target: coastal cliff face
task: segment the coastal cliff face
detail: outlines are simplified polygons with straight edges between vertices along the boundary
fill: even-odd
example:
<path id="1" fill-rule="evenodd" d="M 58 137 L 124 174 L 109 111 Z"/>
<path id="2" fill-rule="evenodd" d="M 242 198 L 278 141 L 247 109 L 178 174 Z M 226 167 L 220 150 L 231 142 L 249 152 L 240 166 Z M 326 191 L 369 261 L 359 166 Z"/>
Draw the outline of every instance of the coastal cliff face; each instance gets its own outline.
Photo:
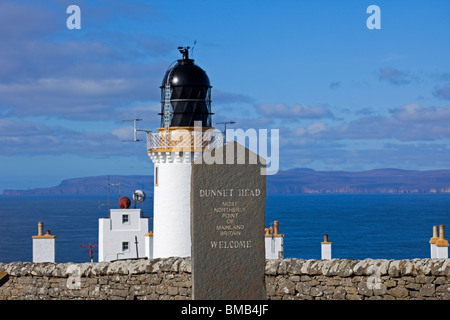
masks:
<path id="1" fill-rule="evenodd" d="M 153 176 L 119 176 L 116 175 L 112 176 L 99 176 L 78 178 L 63 180 L 59 185 L 46 188 L 40 188 L 25 190 L 5 190 L 1 193 L 6 196 L 47 196 L 70 195 L 108 195 L 108 184 L 111 184 L 110 188 L 112 193 L 117 194 L 120 189 L 121 194 L 133 194 L 133 191 L 137 189 L 143 189 L 143 185 L 150 189 L 148 193 L 152 193 L 153 189 Z"/>
<path id="2" fill-rule="evenodd" d="M 450 259 L 423 259 L 401 260 L 368 259 L 362 260 L 337 259 L 325 260 L 306 260 L 290 258 L 281 260 L 266 260 L 265 272 L 266 296 L 268 300 L 450 300 Z M 85 263 L 78 264 L 72 263 L 34 263 L 26 262 L 0 263 L 0 275 L 3 275 L 0 284 L 0 300 L 187 300 L 191 300 L 191 258 L 167 258 L 146 260 L 122 260 L 113 262 Z"/>
<path id="3" fill-rule="evenodd" d="M 382 169 L 359 172 L 331 171 L 317 171 L 306 169 L 292 169 L 294 170 L 281 171 L 275 176 L 272 179 L 268 178 L 267 187 L 267 193 L 278 194 L 327 193 L 351 193 L 355 194 L 362 193 L 372 194 L 395 193 L 450 193 L 450 170 L 416 171 L 410 170 L 388 169 Z"/>
<path id="4" fill-rule="evenodd" d="M 366 193 L 370 194 L 393 193 L 450 193 L 450 170 L 419 171 L 392 169 L 382 169 L 358 172 L 334 171 L 316 171 L 308 169 L 294 169 L 282 171 L 272 176 L 267 176 L 267 194 L 289 194 L 332 193 L 336 194 L 345 193 Z M 135 189 L 144 189 L 148 195 L 153 195 L 153 176 L 143 175 L 141 176 L 103 176 L 68 179 L 61 182 L 58 186 L 25 190 L 4 190 L 2 194 L 6 196 L 12 196 L 35 195 L 39 196 L 48 195 L 95 195 L 108 194 L 108 181 L 113 184 L 116 192 L 119 183 L 122 194 L 132 194 Z"/>

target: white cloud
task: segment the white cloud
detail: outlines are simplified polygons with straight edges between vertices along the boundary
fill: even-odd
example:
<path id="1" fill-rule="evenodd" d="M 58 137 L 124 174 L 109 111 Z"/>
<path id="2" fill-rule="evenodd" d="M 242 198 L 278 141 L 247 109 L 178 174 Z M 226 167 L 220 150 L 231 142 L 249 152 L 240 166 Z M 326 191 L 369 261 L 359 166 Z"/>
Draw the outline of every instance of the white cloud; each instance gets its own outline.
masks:
<path id="1" fill-rule="evenodd" d="M 122 127 L 115 129 L 114 129 L 110 132 L 120 140 L 125 141 L 132 141 L 134 138 L 134 132 L 131 128 L 127 126 L 128 127 Z"/>
<path id="2" fill-rule="evenodd" d="M 317 137 L 321 134 L 329 130 L 329 129 L 328 125 L 323 122 L 319 121 L 314 121 L 306 127 L 301 126 L 292 131 L 292 136 L 297 137 L 299 137 L 308 136 L 312 138 Z"/>
<path id="3" fill-rule="evenodd" d="M 0 149 L 2 155 L 15 155 L 24 154 L 35 155 L 64 154 L 87 155 L 122 155 L 136 149 L 130 144 L 122 144 L 121 135 L 125 136 L 127 130 L 133 134 L 132 127 L 112 132 L 80 131 L 68 129 L 62 126 L 56 126 L 46 125 L 29 121 L 23 121 L 0 118 Z"/>
<path id="4" fill-rule="evenodd" d="M 120 13 L 121 21 L 135 22 L 136 17 L 162 19 L 154 6 L 138 3 L 129 4 L 115 3 L 109 6 L 104 4 L 89 4 L 89 10 L 83 10 L 83 20 L 90 28 L 82 28 L 80 33 L 69 32 L 65 27 L 66 14 L 64 4 L 56 1 L 50 7 L 33 1 L 16 2 L 6 1 L 0 4 L 0 20 L 5 27 L 0 29 L 0 38 L 2 45 L 0 52 L 0 106 L 3 115 L 19 117 L 46 116 L 75 120 L 89 120 L 106 119 L 123 106 L 138 101 L 149 101 L 156 102 L 160 100 L 159 84 L 170 61 L 163 57 L 177 47 L 170 41 L 156 35 L 130 33 L 116 25 L 112 26 L 114 20 L 109 20 L 118 15 L 117 8 L 121 8 Z M 134 12 L 139 5 L 139 10 Z"/>
<path id="5" fill-rule="evenodd" d="M 450 106 L 444 107 L 430 107 L 426 108 L 418 104 L 408 104 L 397 109 L 393 111 L 393 114 L 396 119 L 405 123 L 410 122 L 422 123 L 427 122 L 433 122 L 433 124 L 437 125 L 442 122 L 449 123 L 450 119 Z"/>
<path id="6" fill-rule="evenodd" d="M 364 116 L 347 122 L 342 119 L 328 123 L 321 121 L 315 121 L 305 126 L 301 126 L 290 130 L 290 136 L 326 140 L 340 140 L 344 139 L 361 140 L 393 139 L 400 141 L 428 141 L 450 138 L 450 106 L 444 107 L 424 107 L 418 104 L 409 104 L 392 110 L 388 115 L 374 115 Z"/>

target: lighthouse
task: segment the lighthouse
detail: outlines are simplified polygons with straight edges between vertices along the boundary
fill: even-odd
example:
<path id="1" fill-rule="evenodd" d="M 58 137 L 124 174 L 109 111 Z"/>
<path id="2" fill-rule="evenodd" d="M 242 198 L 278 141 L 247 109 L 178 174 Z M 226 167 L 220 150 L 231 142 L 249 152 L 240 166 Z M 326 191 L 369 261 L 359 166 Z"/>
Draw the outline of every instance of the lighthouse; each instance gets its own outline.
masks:
<path id="1" fill-rule="evenodd" d="M 147 149 L 148 154 L 154 165 L 154 199 L 153 222 L 153 258 L 176 257 L 187 257 L 191 255 L 191 234 L 190 221 L 191 199 L 191 180 L 192 164 L 194 160 L 201 156 L 206 148 L 223 145 L 223 140 L 215 134 L 212 125 L 211 98 L 211 87 L 208 74 L 189 57 L 189 47 L 178 47 L 182 57 L 169 67 L 163 78 L 161 86 L 161 110 L 159 114 L 161 122 L 158 132 L 148 133 Z"/>

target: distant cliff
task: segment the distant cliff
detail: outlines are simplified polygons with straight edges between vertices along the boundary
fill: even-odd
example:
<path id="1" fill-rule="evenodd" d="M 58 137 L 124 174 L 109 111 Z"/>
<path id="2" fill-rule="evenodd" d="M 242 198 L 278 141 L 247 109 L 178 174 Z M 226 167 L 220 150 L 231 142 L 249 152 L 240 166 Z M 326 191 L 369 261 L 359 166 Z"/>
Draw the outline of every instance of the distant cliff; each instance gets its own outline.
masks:
<path id="1" fill-rule="evenodd" d="M 267 192 L 275 194 L 321 193 L 450 193 L 450 170 L 443 170 L 421 171 L 393 169 L 378 169 L 374 170 L 357 172 L 337 171 L 316 171 L 308 169 L 291 169 L 293 170 L 281 171 L 275 176 L 267 178 Z"/>
<path id="2" fill-rule="evenodd" d="M 128 176 L 112 175 L 110 176 L 102 176 L 86 177 L 63 180 L 59 185 L 53 187 L 24 190 L 3 190 L 2 195 L 14 196 L 33 195 L 104 195 L 108 194 L 108 188 L 110 188 L 110 193 L 113 195 L 125 195 L 131 197 L 134 190 L 139 189 L 144 190 L 148 195 L 152 194 L 153 188 L 153 176 L 138 176 L 134 175 Z"/>
<path id="3" fill-rule="evenodd" d="M 272 176 L 267 176 L 267 193 L 272 194 L 330 193 L 450 193 L 450 170 L 443 170 L 421 171 L 393 169 L 381 169 L 357 172 L 339 171 L 317 171 L 309 169 L 290 169 L 292 170 L 281 171 Z M 134 190 L 141 189 L 145 191 L 147 195 L 153 195 L 153 176 L 143 175 L 125 176 L 116 175 L 112 176 L 102 176 L 68 179 L 53 187 L 24 190 L 4 190 L 2 194 L 10 196 L 37 195 L 75 195 L 108 194 L 108 182 L 111 189 L 111 194 L 118 194 L 131 196 Z"/>

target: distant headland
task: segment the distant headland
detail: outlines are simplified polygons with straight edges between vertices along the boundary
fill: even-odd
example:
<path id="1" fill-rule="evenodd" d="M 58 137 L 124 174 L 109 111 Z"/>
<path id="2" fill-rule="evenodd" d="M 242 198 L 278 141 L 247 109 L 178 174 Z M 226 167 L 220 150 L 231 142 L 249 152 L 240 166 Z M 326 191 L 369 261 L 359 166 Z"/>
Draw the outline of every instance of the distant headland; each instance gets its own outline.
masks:
<path id="1" fill-rule="evenodd" d="M 305 194 L 316 193 L 329 194 L 362 193 L 371 194 L 400 193 L 450 193 L 450 169 L 422 171 L 394 169 L 379 169 L 355 172 L 345 171 L 319 171 L 303 168 L 278 171 L 277 175 L 267 176 L 267 194 Z M 141 189 L 151 196 L 153 192 L 153 175 L 111 175 L 109 176 L 99 176 L 76 178 L 64 180 L 57 186 L 24 190 L 4 190 L 1 194 L 5 196 L 74 195 L 95 195 L 108 194 L 108 183 L 112 194 L 132 195 L 134 190 Z"/>

